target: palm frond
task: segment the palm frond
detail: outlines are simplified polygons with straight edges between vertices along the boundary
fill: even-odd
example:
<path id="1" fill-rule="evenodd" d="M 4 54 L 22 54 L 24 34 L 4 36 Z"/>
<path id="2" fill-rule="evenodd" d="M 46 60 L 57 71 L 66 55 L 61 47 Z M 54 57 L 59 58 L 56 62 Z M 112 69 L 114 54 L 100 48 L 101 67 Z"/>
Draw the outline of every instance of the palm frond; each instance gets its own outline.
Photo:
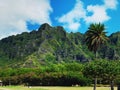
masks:
<path id="1" fill-rule="evenodd" d="M 105 32 L 105 28 L 104 24 L 99 23 L 97 24 L 90 24 L 90 27 L 89 27 L 87 32 L 85 33 L 86 39 L 85 40 L 89 50 L 96 52 L 98 48 L 99 48 L 101 44 L 105 43 L 108 39 L 108 37 L 106 35 L 107 32 Z"/>

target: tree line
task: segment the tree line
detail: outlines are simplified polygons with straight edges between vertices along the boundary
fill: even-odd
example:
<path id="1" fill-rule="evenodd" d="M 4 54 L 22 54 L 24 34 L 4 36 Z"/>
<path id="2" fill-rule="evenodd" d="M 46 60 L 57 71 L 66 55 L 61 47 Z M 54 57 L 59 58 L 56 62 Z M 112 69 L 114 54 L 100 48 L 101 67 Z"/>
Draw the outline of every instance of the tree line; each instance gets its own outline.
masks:
<path id="1" fill-rule="evenodd" d="M 3 85 L 31 85 L 52 86 L 70 86 L 74 85 L 87 86 L 92 85 L 94 82 L 94 78 L 97 77 L 98 81 L 97 79 L 98 84 L 106 84 L 115 85 L 119 84 L 120 76 L 120 61 L 116 61 L 100 60 L 95 61 L 97 60 L 86 63 L 77 63 L 79 62 L 66 63 L 64 62 L 56 64 L 51 64 L 47 66 L 42 66 L 39 68 L 21 68 L 11 69 L 13 68 L 1 69 L 0 72 L 0 78 L 3 82 Z"/>

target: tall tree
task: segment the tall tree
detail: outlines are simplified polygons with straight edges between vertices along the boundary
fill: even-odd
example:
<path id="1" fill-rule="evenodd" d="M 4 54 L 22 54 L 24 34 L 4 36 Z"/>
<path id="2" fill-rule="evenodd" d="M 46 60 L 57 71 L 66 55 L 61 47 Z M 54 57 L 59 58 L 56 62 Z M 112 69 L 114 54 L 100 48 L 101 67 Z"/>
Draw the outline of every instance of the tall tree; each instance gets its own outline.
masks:
<path id="1" fill-rule="evenodd" d="M 89 27 L 87 32 L 85 33 L 86 39 L 85 40 L 89 50 L 94 52 L 95 54 L 95 58 L 97 58 L 97 51 L 100 46 L 108 40 L 108 37 L 106 35 L 107 32 L 105 32 L 105 28 L 104 24 L 98 23 L 99 24 L 94 23 L 96 24 L 90 24 L 90 27 Z M 97 77 L 94 77 L 95 81 L 94 83 L 94 87 L 93 90 L 96 90 L 97 81 Z"/>
<path id="2" fill-rule="evenodd" d="M 106 35 L 107 32 L 105 32 L 105 28 L 104 24 L 98 23 L 99 24 L 94 23 L 96 24 L 91 24 L 89 28 L 88 27 L 88 31 L 85 33 L 86 39 L 85 40 L 89 50 L 92 51 L 94 51 L 95 55 L 96 59 L 97 57 L 97 52 L 98 48 L 108 40 L 108 37 Z"/>

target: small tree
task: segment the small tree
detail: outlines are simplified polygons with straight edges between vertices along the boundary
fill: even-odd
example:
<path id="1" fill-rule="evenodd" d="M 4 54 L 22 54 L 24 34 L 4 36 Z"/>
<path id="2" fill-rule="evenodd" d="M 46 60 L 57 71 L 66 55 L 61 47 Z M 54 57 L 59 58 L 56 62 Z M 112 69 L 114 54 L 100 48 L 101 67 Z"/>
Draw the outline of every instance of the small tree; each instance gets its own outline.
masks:
<path id="1" fill-rule="evenodd" d="M 110 84 L 111 90 L 114 90 L 114 84 L 115 78 L 116 80 L 120 73 L 120 61 L 114 61 L 102 60 L 98 60 L 96 61 L 92 61 L 86 64 L 84 68 L 84 74 L 92 78 L 93 78 L 108 79 L 106 80 L 110 81 Z"/>
<path id="2" fill-rule="evenodd" d="M 83 71 L 85 75 L 91 78 L 93 78 L 95 83 L 97 82 L 97 78 L 101 77 L 100 76 L 102 67 L 101 67 L 99 63 L 101 62 L 99 61 L 93 61 L 86 63 L 84 69 L 84 71 Z M 96 89 L 96 85 L 94 83 L 94 90 Z"/>
<path id="3" fill-rule="evenodd" d="M 105 61 L 102 66 L 103 67 L 102 76 L 103 77 L 110 81 L 110 84 L 111 90 L 114 90 L 114 82 L 116 78 L 117 78 L 120 73 L 120 62 L 118 61 Z"/>

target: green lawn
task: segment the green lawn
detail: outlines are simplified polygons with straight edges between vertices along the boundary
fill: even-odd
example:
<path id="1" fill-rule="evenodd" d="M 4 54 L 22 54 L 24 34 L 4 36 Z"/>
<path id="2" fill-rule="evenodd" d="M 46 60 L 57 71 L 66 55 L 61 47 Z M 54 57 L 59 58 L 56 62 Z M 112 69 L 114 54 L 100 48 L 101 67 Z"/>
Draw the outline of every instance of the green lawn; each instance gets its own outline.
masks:
<path id="1" fill-rule="evenodd" d="M 5 86 L 7 87 L 4 86 L 2 87 L 0 87 L 0 90 L 93 90 L 93 87 L 49 87 L 51 86 L 47 87 L 30 87 L 30 88 L 22 86 Z M 110 90 L 110 88 L 108 87 L 97 87 L 97 90 Z M 117 90 L 116 86 L 115 89 L 116 90 Z"/>

